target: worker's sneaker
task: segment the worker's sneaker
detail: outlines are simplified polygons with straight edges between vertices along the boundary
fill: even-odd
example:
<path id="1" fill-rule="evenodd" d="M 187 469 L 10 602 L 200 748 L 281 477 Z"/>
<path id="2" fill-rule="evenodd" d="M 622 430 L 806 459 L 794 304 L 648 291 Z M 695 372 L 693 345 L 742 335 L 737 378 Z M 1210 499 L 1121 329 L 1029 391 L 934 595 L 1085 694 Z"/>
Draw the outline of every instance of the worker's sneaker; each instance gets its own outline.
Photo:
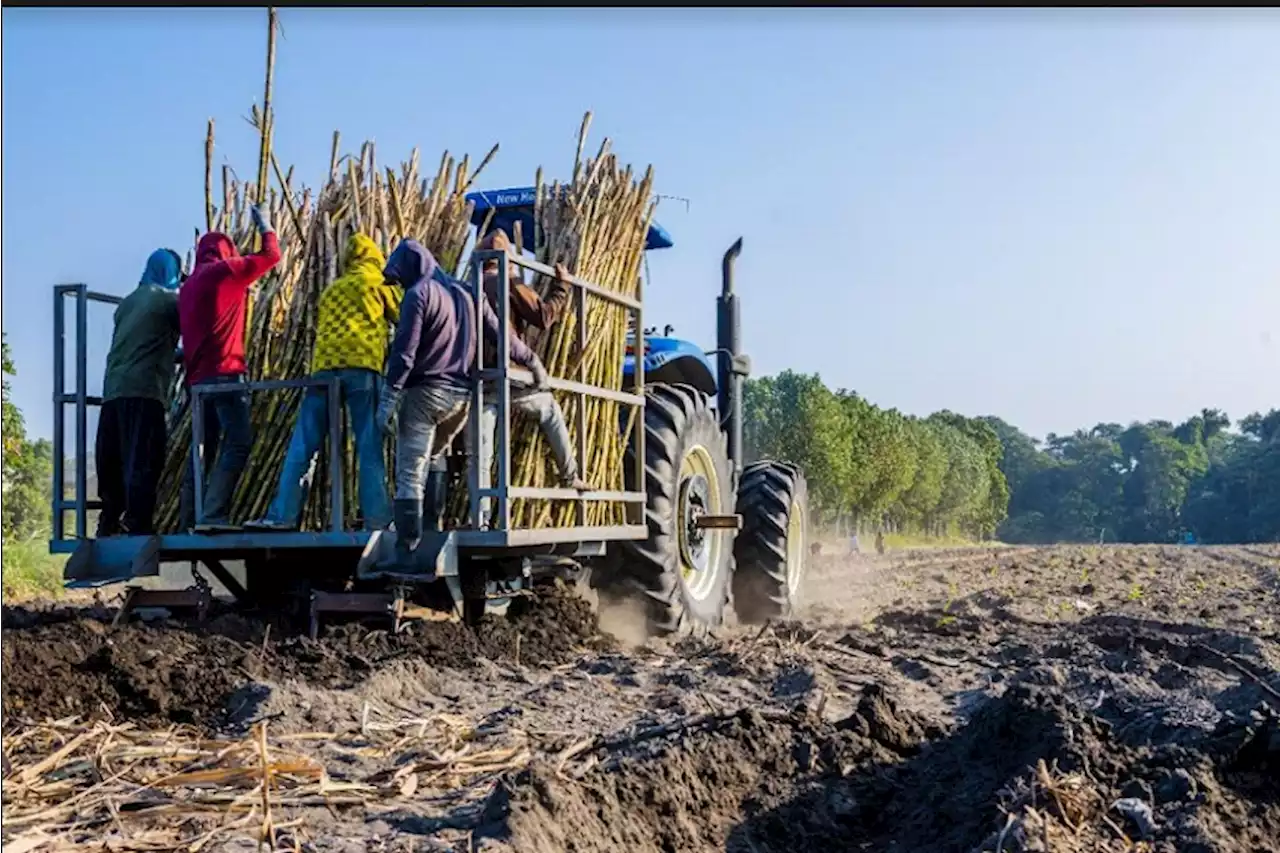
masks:
<path id="1" fill-rule="evenodd" d="M 244 528 L 249 529 L 263 531 L 268 531 L 289 532 L 298 530 L 298 526 L 267 518 L 245 522 Z"/>

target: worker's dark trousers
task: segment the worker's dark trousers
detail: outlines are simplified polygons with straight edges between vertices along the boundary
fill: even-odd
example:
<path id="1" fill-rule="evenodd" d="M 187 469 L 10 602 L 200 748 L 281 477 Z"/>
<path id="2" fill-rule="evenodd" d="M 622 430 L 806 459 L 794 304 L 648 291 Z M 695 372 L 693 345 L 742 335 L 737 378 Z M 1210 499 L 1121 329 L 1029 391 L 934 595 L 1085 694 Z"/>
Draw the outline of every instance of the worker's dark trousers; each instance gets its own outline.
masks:
<path id="1" fill-rule="evenodd" d="M 161 401 L 145 398 L 127 397 L 105 401 L 101 407 L 95 443 L 95 458 L 99 499 L 102 504 L 97 533 L 99 537 L 125 534 L 148 535 L 154 532 L 154 515 L 158 486 L 166 455 L 166 411 Z"/>
<path id="2" fill-rule="evenodd" d="M 195 519 L 193 468 L 189 459 L 186 465 L 181 496 L 182 527 L 187 530 L 199 524 L 227 524 L 236 487 L 248 460 L 252 445 L 252 431 L 250 419 L 250 394 L 247 390 L 202 394 L 203 447 L 203 489 L 202 518 Z M 245 383 L 244 376 L 237 374 L 213 377 L 198 384 L 203 386 Z"/>

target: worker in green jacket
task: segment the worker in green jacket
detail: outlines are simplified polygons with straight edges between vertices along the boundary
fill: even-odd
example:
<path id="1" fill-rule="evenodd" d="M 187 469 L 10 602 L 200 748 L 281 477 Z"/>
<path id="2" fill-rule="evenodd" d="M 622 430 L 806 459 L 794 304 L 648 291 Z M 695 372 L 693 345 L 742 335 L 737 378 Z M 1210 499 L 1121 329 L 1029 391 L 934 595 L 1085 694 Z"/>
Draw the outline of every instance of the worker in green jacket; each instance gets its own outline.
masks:
<path id="1" fill-rule="evenodd" d="M 154 513 L 159 482 L 166 456 L 166 416 L 176 363 L 176 350 L 180 336 L 177 291 L 183 277 L 180 257 L 171 249 L 160 249 L 151 254 L 139 285 L 119 304 L 114 315 L 114 328 L 105 374 L 95 448 L 99 500 L 102 504 L 96 536 L 154 534 Z"/>

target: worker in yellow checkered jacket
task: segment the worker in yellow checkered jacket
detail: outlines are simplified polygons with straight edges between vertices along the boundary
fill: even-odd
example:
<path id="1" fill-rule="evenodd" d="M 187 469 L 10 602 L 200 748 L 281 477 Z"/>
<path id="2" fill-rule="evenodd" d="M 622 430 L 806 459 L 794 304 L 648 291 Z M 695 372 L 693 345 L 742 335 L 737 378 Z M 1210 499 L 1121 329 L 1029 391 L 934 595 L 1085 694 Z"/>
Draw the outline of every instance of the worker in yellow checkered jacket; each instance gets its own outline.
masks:
<path id="1" fill-rule="evenodd" d="M 391 523 L 382 435 L 374 419 L 383 385 L 382 374 L 391 330 L 398 321 L 402 289 L 383 279 L 384 256 L 371 238 L 355 232 L 346 243 L 342 275 L 325 288 L 319 299 L 315 346 L 311 369 L 313 379 L 338 379 L 349 416 L 357 455 L 359 502 L 366 530 L 384 529 Z M 280 529 L 297 529 L 314 467 L 312 460 L 326 441 L 329 411 L 326 388 L 312 387 L 305 392 L 276 493 L 267 516 L 253 526 Z"/>

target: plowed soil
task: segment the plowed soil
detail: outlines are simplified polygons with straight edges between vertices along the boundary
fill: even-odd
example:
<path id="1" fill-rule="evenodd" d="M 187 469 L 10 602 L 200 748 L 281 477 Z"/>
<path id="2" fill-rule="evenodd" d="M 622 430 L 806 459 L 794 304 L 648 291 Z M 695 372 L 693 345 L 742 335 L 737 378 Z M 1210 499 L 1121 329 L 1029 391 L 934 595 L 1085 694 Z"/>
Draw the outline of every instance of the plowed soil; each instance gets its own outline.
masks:
<path id="1" fill-rule="evenodd" d="M 334 628 L 317 640 L 272 637 L 265 626 L 228 613 L 199 626 L 163 621 L 111 629 L 109 609 L 5 609 L 3 637 L 3 701 L 6 767 L 23 768 L 21 795 L 59 790 L 67 770 L 34 766 L 32 725 L 72 717 L 173 729 L 191 738 L 241 739 L 254 727 L 325 768 L 324 798 L 281 796 L 272 818 L 285 828 L 276 845 L 312 850 L 687 851 L 1280 851 L 1280 547 L 1101 547 L 959 549 L 818 560 L 807 583 L 810 605 L 793 620 L 760 627 L 730 626 L 713 638 L 630 645 L 603 633 L 587 605 L 556 587 L 471 631 L 455 623 L 421 623 L 399 636 L 359 627 Z M 123 802 L 108 820 L 72 817 L 36 836 L 29 821 L 10 828 L 15 810 L 32 808 L 5 785 L 5 839 L 55 849 L 68 842 L 123 850 L 168 832 L 173 844 L 209 850 L 258 849 L 260 822 L 232 824 L 232 811 L 171 812 Z M 608 612 L 601 622 L 629 638 L 627 613 Z"/>

